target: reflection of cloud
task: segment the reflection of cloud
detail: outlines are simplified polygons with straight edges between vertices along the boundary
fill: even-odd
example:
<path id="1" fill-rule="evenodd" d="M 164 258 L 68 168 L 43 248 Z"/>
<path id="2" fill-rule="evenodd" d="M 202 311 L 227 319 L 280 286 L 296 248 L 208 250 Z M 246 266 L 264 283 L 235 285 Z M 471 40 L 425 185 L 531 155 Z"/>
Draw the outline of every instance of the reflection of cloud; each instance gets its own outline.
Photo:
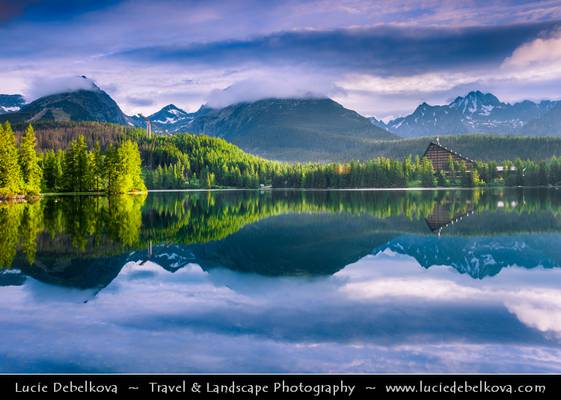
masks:
<path id="1" fill-rule="evenodd" d="M 518 319 L 526 325 L 537 329 L 542 332 L 552 332 L 561 338 L 561 291 L 553 290 L 542 290 L 538 291 L 532 290 L 526 291 L 522 291 L 518 294 L 505 301 L 505 305 L 510 311 L 516 315 Z"/>
<path id="2" fill-rule="evenodd" d="M 503 303 L 524 323 L 545 333 L 556 327 L 543 321 L 543 313 L 532 319 L 532 311 L 541 306 L 543 311 L 559 309 L 557 271 L 524 271 L 513 268 L 492 279 L 477 282 L 444 267 L 423 270 L 412 258 L 389 252 L 369 256 L 328 278 L 266 277 L 217 269 L 206 272 L 193 263 L 171 274 L 150 261 L 142 265 L 131 262 L 125 265 L 117 278 L 96 297 L 87 303 L 64 301 L 64 291 L 73 299 L 78 291 L 52 287 L 28 278 L 23 286 L 2 288 L 0 292 L 0 324 L 4 327 L 0 350 L 0 370 L 37 371 L 148 371 L 193 372 L 348 371 L 519 371 L 561 371 L 561 352 L 538 331 L 527 327 L 505 310 Z M 529 303 L 533 308 L 515 308 Z"/>
<path id="3" fill-rule="evenodd" d="M 396 297 L 400 298 L 413 297 L 418 297 L 427 300 L 439 300 L 446 301 L 472 298 L 481 293 L 476 289 L 459 285 L 453 282 L 441 280 L 407 278 L 409 279 L 391 279 L 377 280 L 366 282 L 351 283 L 344 285 L 341 289 L 345 294 L 352 298 L 365 299 L 372 299 L 388 297 Z"/>
<path id="4" fill-rule="evenodd" d="M 551 332 L 561 337 L 561 290 L 554 288 L 514 286 L 515 287 L 489 284 L 494 282 L 490 280 L 483 282 L 478 286 L 465 285 L 465 282 L 457 282 L 450 280 L 448 275 L 445 279 L 436 279 L 432 276 L 428 277 L 419 276 L 403 278 L 399 276 L 386 277 L 362 275 L 345 269 L 336 275 L 352 278 L 341 286 L 340 290 L 351 298 L 366 300 L 409 297 L 421 299 L 425 301 L 441 301 L 446 302 L 464 301 L 501 303 L 523 323 L 542 332 Z M 396 264 L 392 259 L 393 253 L 389 252 L 380 253 L 387 263 Z M 519 271 L 504 270 L 501 274 L 503 278 L 511 273 L 515 274 Z M 545 270 L 533 270 L 533 276 L 543 274 Z M 560 272 L 556 270 L 550 272 L 556 274 Z"/>

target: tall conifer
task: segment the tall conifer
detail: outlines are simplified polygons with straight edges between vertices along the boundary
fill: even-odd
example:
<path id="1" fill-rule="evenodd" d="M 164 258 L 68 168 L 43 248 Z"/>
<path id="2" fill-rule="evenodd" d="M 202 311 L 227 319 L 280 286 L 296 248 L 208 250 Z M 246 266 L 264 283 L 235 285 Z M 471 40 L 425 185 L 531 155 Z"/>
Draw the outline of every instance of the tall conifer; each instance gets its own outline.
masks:
<path id="1" fill-rule="evenodd" d="M 21 169 L 19 163 L 18 151 L 15 136 L 9 123 L 10 122 L 6 122 L 0 131 L 0 189 L 2 190 L 2 194 L 7 196 L 24 193 L 24 190 Z"/>
<path id="2" fill-rule="evenodd" d="M 34 130 L 32 126 L 28 125 L 22 138 L 20 149 L 20 163 L 24 186 L 27 193 L 32 194 L 36 194 L 40 193 L 42 171 L 39 165 L 36 150 L 36 139 Z"/>

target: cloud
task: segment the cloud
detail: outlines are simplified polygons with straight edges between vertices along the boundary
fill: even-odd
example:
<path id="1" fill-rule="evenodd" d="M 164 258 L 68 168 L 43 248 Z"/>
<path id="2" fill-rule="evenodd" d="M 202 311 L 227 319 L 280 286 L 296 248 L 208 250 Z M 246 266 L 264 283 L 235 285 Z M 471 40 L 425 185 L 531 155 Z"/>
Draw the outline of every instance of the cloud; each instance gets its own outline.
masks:
<path id="1" fill-rule="evenodd" d="M 506 58 L 503 64 L 503 67 L 508 68 L 522 68 L 526 67 L 550 65 L 553 63 L 561 63 L 561 30 L 557 30 L 547 37 L 539 37 L 516 48 L 510 57 Z"/>
<path id="2" fill-rule="evenodd" d="M 207 105 L 211 107 L 218 108 L 241 102 L 250 102 L 266 98 L 323 97 L 329 97 L 342 91 L 333 84 L 317 75 L 297 74 L 288 74 L 284 75 L 280 74 L 270 75 L 263 74 L 259 77 L 237 81 L 225 89 L 216 89 L 211 92 L 207 99 Z"/>
<path id="3" fill-rule="evenodd" d="M 497 70 L 501 63 L 518 49 L 538 38 L 549 39 L 548 33 L 555 30 L 561 18 L 561 6 L 555 1 L 535 3 L 501 0 L 470 3 L 429 1 L 293 0 L 264 2 L 249 0 L 231 2 L 162 0 L 157 2 L 145 0 L 109 0 L 68 3 L 61 0 L 26 0 L 15 8 L 2 8 L 0 32 L 3 42 L 1 66 L 3 91 L 22 92 L 27 82 L 35 76 L 58 75 L 63 70 L 96 77 L 105 91 L 110 84 L 119 83 L 119 93 L 108 90 L 128 113 L 153 112 L 153 108 L 172 102 L 193 110 L 206 100 L 229 103 L 223 97 L 244 98 L 241 87 L 249 90 L 248 99 L 275 94 L 309 92 L 332 93 L 331 87 L 347 86 L 335 95 L 345 106 L 370 115 L 398 115 L 410 112 L 421 100 L 442 101 L 476 85 L 485 90 L 503 91 L 512 99 L 523 99 L 530 91 L 534 99 L 543 92 L 528 87 L 528 82 L 547 82 L 560 74 L 561 68 L 544 65 L 539 67 Z M 291 69 L 291 81 L 301 80 L 303 90 L 285 89 L 274 81 L 280 72 Z M 555 83 L 543 91 L 545 97 L 554 96 L 560 85 Z M 313 77 L 319 89 L 307 85 L 302 76 Z M 134 100 L 152 98 L 154 105 Z M 257 75 L 256 84 L 247 83 Z M 218 92 L 232 86 L 228 93 Z M 232 69 L 236 74 L 225 76 Z"/>
<path id="4" fill-rule="evenodd" d="M 126 98 L 127 103 L 138 106 L 150 106 L 155 104 L 154 100 L 149 98 L 140 98 L 130 96 Z"/>
<path id="5" fill-rule="evenodd" d="M 48 95 L 59 93 L 70 92 L 81 90 L 95 90 L 97 87 L 93 81 L 82 76 L 66 76 L 62 77 L 44 77 L 33 79 L 26 92 L 26 98 L 31 100 Z"/>
<path id="6" fill-rule="evenodd" d="M 456 29 L 385 26 L 370 28 L 355 28 L 324 31 L 296 31 L 284 32 L 242 40 L 233 40 L 183 45 L 139 47 L 116 53 L 110 56 L 119 59 L 155 63 L 184 63 L 228 67 L 234 66 L 241 67 L 260 65 L 314 67 L 321 71 L 329 70 L 376 74 L 384 76 L 395 76 L 458 68 L 479 67 L 499 64 L 521 44 L 534 37 L 545 29 L 550 29 L 555 25 L 551 23 L 538 23 L 495 27 L 473 27 Z"/>
<path id="7" fill-rule="evenodd" d="M 472 75 L 461 73 L 424 73 L 414 75 L 394 77 L 396 76 L 387 77 L 365 74 L 349 74 L 342 80 L 339 83 L 344 89 L 370 91 L 382 94 L 410 93 L 415 92 L 419 93 L 424 92 L 428 93 L 433 92 L 446 91 L 465 84 L 473 83 L 477 78 Z"/>

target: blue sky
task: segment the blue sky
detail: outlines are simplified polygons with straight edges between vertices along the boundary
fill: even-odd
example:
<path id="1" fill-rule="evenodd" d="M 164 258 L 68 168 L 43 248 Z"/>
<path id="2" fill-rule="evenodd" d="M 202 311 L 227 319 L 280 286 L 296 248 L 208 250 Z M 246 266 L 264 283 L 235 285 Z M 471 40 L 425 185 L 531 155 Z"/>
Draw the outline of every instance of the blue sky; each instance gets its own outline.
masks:
<path id="1" fill-rule="evenodd" d="M 217 106 L 265 97 L 285 97 L 312 94 L 329 96 L 362 114 L 388 118 L 410 112 L 422 101 L 438 104 L 474 89 L 491 91 L 506 101 L 526 99 L 558 99 L 561 87 L 561 1 L 363 1 L 359 0 L 211 1 L 152 1 L 86 0 L 80 1 L 40 0 L 0 1 L 0 36 L 2 43 L 0 93 L 22 93 L 31 99 L 55 90 L 59 83 L 72 76 L 87 75 L 113 96 L 127 113 L 151 112 L 170 102 L 193 112 L 204 102 Z"/>

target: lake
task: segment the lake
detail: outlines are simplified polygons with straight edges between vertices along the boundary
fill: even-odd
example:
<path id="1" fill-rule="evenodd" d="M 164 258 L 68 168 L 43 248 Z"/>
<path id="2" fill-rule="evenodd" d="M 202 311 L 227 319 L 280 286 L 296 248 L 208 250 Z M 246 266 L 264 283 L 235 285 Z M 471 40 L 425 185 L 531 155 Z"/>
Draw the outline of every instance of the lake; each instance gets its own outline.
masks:
<path id="1" fill-rule="evenodd" d="M 30 204 L 0 205 L 0 372 L 493 372 L 561 372 L 561 190 L 549 189 L 503 189 L 499 190 L 386 191 L 227 191 L 151 193 L 147 195 L 111 197 L 81 196 L 49 196 Z"/>

